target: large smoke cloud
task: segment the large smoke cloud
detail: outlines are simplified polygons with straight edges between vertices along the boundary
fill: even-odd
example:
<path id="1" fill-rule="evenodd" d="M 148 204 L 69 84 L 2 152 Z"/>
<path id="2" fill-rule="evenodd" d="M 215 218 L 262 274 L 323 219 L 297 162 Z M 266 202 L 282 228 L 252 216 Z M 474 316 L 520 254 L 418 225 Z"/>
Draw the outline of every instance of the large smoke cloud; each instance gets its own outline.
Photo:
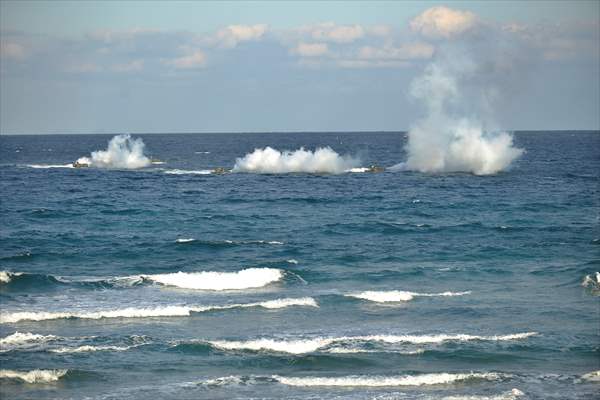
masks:
<path id="1" fill-rule="evenodd" d="M 440 38 L 433 61 L 426 67 L 424 73 L 413 81 L 410 92 L 411 96 L 425 105 L 426 115 L 411 126 L 406 147 L 408 157 L 406 161 L 391 168 L 401 170 L 413 170 L 430 173 L 457 172 L 468 172 L 480 175 L 493 174 L 506 169 L 524 150 L 513 147 L 513 138 L 509 133 L 498 131 L 494 118 L 494 103 L 501 94 L 502 82 L 511 76 L 514 53 L 513 48 L 471 14 L 440 7 L 426 11 L 412 21 L 411 28 L 425 36 Z"/>

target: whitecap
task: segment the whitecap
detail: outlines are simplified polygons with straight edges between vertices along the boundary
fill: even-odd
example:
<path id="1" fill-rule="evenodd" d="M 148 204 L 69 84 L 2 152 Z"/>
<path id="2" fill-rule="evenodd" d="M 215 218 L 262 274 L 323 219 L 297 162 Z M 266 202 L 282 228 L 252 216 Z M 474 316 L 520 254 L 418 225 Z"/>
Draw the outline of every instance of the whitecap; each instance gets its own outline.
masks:
<path id="1" fill-rule="evenodd" d="M 0 372 L 0 378 L 11 379 L 17 379 L 29 383 L 45 383 L 54 382 L 58 380 L 66 374 L 69 371 L 65 369 L 55 370 L 45 370 L 37 369 L 29 371 L 21 371 L 2 369 Z"/>
<path id="2" fill-rule="evenodd" d="M 165 285 L 187 289 L 208 290 L 213 290 L 217 291 L 226 290 L 238 290 L 262 287 L 282 279 L 284 274 L 282 270 L 271 268 L 249 268 L 234 272 L 216 272 L 212 271 L 190 272 L 189 273 L 183 272 L 149 275 L 143 275 L 143 278 Z"/>
<path id="3" fill-rule="evenodd" d="M 53 335 L 45 335 L 35 334 L 28 332 L 22 333 L 17 331 L 17 332 L 3 338 L 0 338 L 0 344 L 3 350 L 8 346 L 16 346 L 29 343 L 36 343 L 45 342 L 59 338 Z"/>
<path id="4" fill-rule="evenodd" d="M 596 272 L 585 276 L 581 284 L 584 287 L 589 289 L 593 292 L 600 292 L 600 272 Z"/>
<path id="5" fill-rule="evenodd" d="M 461 296 L 470 294 L 470 291 L 458 292 L 450 292 L 450 291 L 439 293 L 421 293 L 406 291 L 391 290 L 393 291 L 365 291 L 358 293 L 345 294 L 345 296 L 376 302 L 384 303 L 385 302 L 404 302 L 413 300 L 416 297 L 446 297 Z"/>
<path id="6" fill-rule="evenodd" d="M 175 169 L 171 169 L 169 170 L 165 170 L 164 172 L 165 174 L 178 175 L 209 175 L 213 173 L 213 170 L 205 170 L 207 169 L 199 170 L 189 170 Z"/>
<path id="7" fill-rule="evenodd" d="M 307 297 L 303 298 L 287 298 L 271 300 L 259 302 L 221 305 L 197 306 L 186 306 L 182 305 L 172 306 L 166 306 L 150 308 L 136 308 L 132 307 L 112 310 L 104 310 L 84 312 L 63 312 L 31 311 L 9 313 L 4 311 L 0 316 L 0 323 L 16 323 L 22 321 L 39 321 L 72 318 L 84 319 L 123 318 L 171 317 L 178 317 L 189 316 L 195 312 L 202 312 L 224 310 L 239 308 L 248 308 L 259 307 L 269 309 L 276 309 L 294 306 L 318 307 L 317 302 L 312 298 Z"/>
<path id="8" fill-rule="evenodd" d="M 19 272 L 1 271 L 0 272 L 0 283 L 9 283 L 12 279 L 13 277 L 22 275 L 24 273 Z"/>
<path id="9" fill-rule="evenodd" d="M 298 261 L 294 259 L 289 259 L 285 261 L 288 263 L 293 264 L 298 264 Z"/>
<path id="10" fill-rule="evenodd" d="M 599 382 L 600 384 L 600 370 L 596 370 L 598 371 L 593 371 L 582 375 L 581 378 L 584 380 L 591 382 Z"/>
<path id="11" fill-rule="evenodd" d="M 295 354 L 311 353 L 316 351 L 333 343 L 336 339 L 330 338 L 300 339 L 294 340 L 285 340 L 267 339 L 262 339 L 243 341 L 208 341 L 211 345 L 221 349 L 232 350 L 272 351 L 277 352 Z"/>
<path id="12" fill-rule="evenodd" d="M 283 384 L 293 386 L 351 386 L 374 387 L 407 386 L 418 386 L 448 384 L 475 379 L 492 381 L 501 379 L 504 375 L 497 373 L 434 373 L 415 375 L 389 376 L 351 376 L 329 377 L 286 377 L 273 374 L 272 378 Z"/>
<path id="13" fill-rule="evenodd" d="M 82 345 L 84 346 L 72 347 L 62 347 L 54 349 L 49 349 L 50 352 L 62 354 L 67 353 L 97 352 L 98 351 L 124 351 L 137 346 L 102 346 Z"/>
<path id="14" fill-rule="evenodd" d="M 176 238 L 176 243 L 186 243 L 193 242 L 196 240 L 192 238 L 178 238 L 177 240 Z"/>
<path id="15" fill-rule="evenodd" d="M 523 392 L 516 388 L 514 388 L 508 392 L 497 395 L 488 396 L 474 395 L 469 395 L 449 396 L 443 397 L 442 400 L 515 400 L 520 397 L 525 395 Z"/>
<path id="16" fill-rule="evenodd" d="M 355 340 L 375 341 L 387 343 L 400 343 L 423 344 L 431 344 L 440 343 L 448 341 L 511 341 L 525 339 L 539 334 L 536 332 L 527 332 L 523 333 L 503 335 L 495 335 L 487 336 L 463 334 L 414 335 L 380 335 L 358 336 L 354 337 Z"/>
<path id="17" fill-rule="evenodd" d="M 448 341 L 472 341 L 476 340 L 487 341 L 509 341 L 525 339 L 538 333 L 534 332 L 512 334 L 496 336 L 481 336 L 464 334 L 446 335 L 374 335 L 327 337 L 317 337 L 282 339 L 272 338 L 263 338 L 248 340 L 210 340 L 204 341 L 220 349 L 231 350 L 269 351 L 282 353 L 299 354 L 309 353 L 320 351 L 334 353 L 349 353 L 370 352 L 361 348 L 353 347 L 340 347 L 339 345 L 360 342 L 378 342 L 392 344 L 402 343 L 415 344 L 436 344 Z M 422 354 L 423 348 L 405 354 Z M 339 346 L 329 348 L 334 345 Z"/>

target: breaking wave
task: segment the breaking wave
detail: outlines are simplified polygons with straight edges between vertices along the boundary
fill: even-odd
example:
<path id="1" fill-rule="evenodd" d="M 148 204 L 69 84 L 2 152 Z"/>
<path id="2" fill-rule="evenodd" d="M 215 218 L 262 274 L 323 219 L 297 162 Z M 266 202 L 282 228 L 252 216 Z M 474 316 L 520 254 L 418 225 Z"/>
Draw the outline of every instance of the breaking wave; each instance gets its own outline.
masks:
<path id="1" fill-rule="evenodd" d="M 498 395 L 487 396 L 471 395 L 449 396 L 443 397 L 442 400 L 515 400 L 520 397 L 525 395 L 523 392 L 516 388 L 514 388 L 509 391 Z"/>
<path id="2" fill-rule="evenodd" d="M 82 157 L 77 160 L 78 163 L 100 168 L 131 169 L 135 169 L 145 167 L 151 165 L 151 160 L 144 155 L 145 144 L 141 138 L 136 139 L 132 139 L 130 134 L 114 136 L 109 142 L 106 150 L 100 150 L 92 152 L 90 157 Z"/>
<path id="3" fill-rule="evenodd" d="M 389 376 L 352 376 L 330 377 L 286 377 L 275 375 L 272 378 L 283 384 L 293 386 L 351 386 L 374 387 L 407 386 L 418 386 L 448 384 L 473 380 L 481 380 L 494 381 L 502 379 L 505 375 L 497 373 L 474 373 L 434 373 L 415 375 Z"/>
<path id="4" fill-rule="evenodd" d="M 21 371 L 1 369 L 0 372 L 0 379 L 14 379 L 22 381 L 28 383 L 46 383 L 58 381 L 61 378 L 67 374 L 68 370 L 64 369 L 56 370 L 42 370 L 38 369 L 29 371 Z"/>
<path id="5" fill-rule="evenodd" d="M 303 148 L 295 151 L 280 151 L 269 147 L 262 149 L 257 148 L 251 153 L 247 154 L 242 158 L 237 158 L 234 166 L 232 172 L 260 173 L 265 174 L 302 173 L 325 174 L 339 174 L 356 167 L 359 165 L 359 160 L 349 156 L 341 156 L 329 147 L 317 148 L 314 152 Z"/>
<path id="6" fill-rule="evenodd" d="M 591 382 L 596 382 L 600 383 L 600 370 L 596 370 L 598 371 L 593 371 L 585 374 L 581 376 L 582 379 Z"/>
<path id="7" fill-rule="evenodd" d="M 145 275 L 136 275 L 101 279 L 71 280 L 50 275 L 0 271 L 0 289 L 5 290 L 40 290 L 59 286 L 70 285 L 94 289 L 119 288 L 126 288 L 153 283 L 187 289 L 210 290 L 218 291 L 227 290 L 238 290 L 262 287 L 282 279 L 286 273 L 282 270 L 273 268 L 249 268 L 234 272 L 219 272 L 213 271 L 185 272 Z M 178 239 L 180 244 L 194 239 Z M 282 242 L 268 242 L 280 244 Z"/>
<path id="8" fill-rule="evenodd" d="M 392 290 L 394 291 L 368 291 L 352 294 L 347 294 L 346 296 L 374 302 L 404 302 L 413 300 L 416 297 L 446 297 L 461 296 L 470 294 L 470 291 L 458 292 L 427 293 L 419 293 L 413 292 Z"/>
<path id="9" fill-rule="evenodd" d="M 600 272 L 596 272 L 592 274 L 590 274 L 585 276 L 581 284 L 584 287 L 590 290 L 594 294 L 600 295 Z"/>
<path id="10" fill-rule="evenodd" d="M 205 342 L 217 348 L 228 350 L 266 351 L 283 353 L 298 354 L 310 353 L 318 351 L 337 353 L 350 353 L 365 352 L 365 350 L 355 347 L 340 347 L 340 345 L 352 345 L 370 343 L 380 343 L 395 344 L 399 343 L 412 344 L 436 344 L 449 341 L 511 341 L 524 339 L 538 334 L 534 332 L 512 334 L 496 336 L 482 336 L 462 334 L 450 335 L 378 335 L 304 338 L 292 339 L 284 339 L 262 338 L 253 340 L 237 341 L 218 340 Z M 419 350 L 411 354 L 420 354 Z"/>
<path id="11" fill-rule="evenodd" d="M 46 342 L 57 339 L 59 337 L 52 335 L 45 335 L 35 334 L 27 332 L 23 333 L 17 331 L 15 333 L 0 339 L 0 351 L 6 351 L 15 346 L 24 345 L 22 344 L 41 343 Z"/>
<path id="12" fill-rule="evenodd" d="M 114 346 L 110 345 L 106 346 L 100 346 L 85 345 L 77 347 L 63 347 L 49 350 L 50 352 L 62 354 L 67 353 L 80 353 L 85 352 L 108 351 L 125 351 L 132 348 L 137 346 Z"/>
<path id="13" fill-rule="evenodd" d="M 284 275 L 282 270 L 271 268 L 250 268 L 235 272 L 221 272 L 207 271 L 186 273 L 182 272 L 164 274 L 146 275 L 141 277 L 164 285 L 177 287 L 186 289 L 209 290 L 219 291 L 226 290 L 237 290 L 262 287 L 282 279 Z"/>
<path id="14" fill-rule="evenodd" d="M 307 297 L 303 298 L 287 298 L 258 302 L 237 304 L 198 306 L 166 306 L 150 308 L 138 308 L 132 307 L 113 310 L 105 310 L 85 312 L 48 312 L 44 311 L 24 312 L 3 312 L 0 316 L 0 323 L 16 323 L 22 321 L 39 321 L 61 319 L 93 319 L 95 320 L 107 318 L 137 318 L 160 317 L 175 317 L 190 316 L 194 313 L 242 308 L 246 308 L 259 307 L 269 309 L 276 309 L 294 306 L 301 306 L 318 307 L 317 302 L 312 298 Z"/>
<path id="15" fill-rule="evenodd" d="M 23 274 L 18 272 L 0 271 L 0 283 L 3 284 L 9 283 L 15 277 L 22 275 Z"/>

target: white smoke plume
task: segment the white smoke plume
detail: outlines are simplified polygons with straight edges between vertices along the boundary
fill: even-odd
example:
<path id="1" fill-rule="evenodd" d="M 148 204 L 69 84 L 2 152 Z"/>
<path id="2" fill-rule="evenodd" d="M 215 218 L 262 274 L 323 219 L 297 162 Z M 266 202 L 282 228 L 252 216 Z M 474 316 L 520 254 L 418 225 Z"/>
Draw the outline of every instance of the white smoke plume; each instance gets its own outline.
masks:
<path id="1" fill-rule="evenodd" d="M 78 163 L 100 168 L 131 169 L 135 169 L 145 167 L 151 164 L 151 160 L 144 155 L 145 145 L 141 138 L 134 139 L 128 134 L 114 136 L 109 142 L 107 149 L 95 151 L 91 153 L 90 157 L 82 157 L 77 160 Z"/>
<path id="2" fill-rule="evenodd" d="M 500 95 L 500 88 L 512 71 L 511 49 L 489 29 L 473 21 L 469 26 L 461 25 L 461 30 L 455 33 L 458 37 L 443 35 L 446 39 L 439 42 L 434 59 L 426 68 L 423 75 L 413 81 L 410 92 L 411 96 L 425 104 L 426 116 L 412 125 L 409 131 L 406 149 L 408 156 L 406 162 L 392 166 L 391 170 L 414 170 L 427 173 L 468 172 L 478 175 L 493 174 L 506 169 L 517 158 L 523 154 L 524 150 L 513 147 L 513 137 L 507 132 L 500 132 L 495 128 L 494 113 L 494 103 Z M 428 15 L 431 25 L 438 27 L 430 20 L 440 13 Z M 478 28 L 477 33 L 467 30 Z"/>
<path id="3" fill-rule="evenodd" d="M 279 151 L 270 147 L 262 149 L 255 149 L 254 152 L 247 154 L 242 158 L 237 158 L 232 172 L 241 172 L 271 174 L 294 173 L 337 174 L 349 171 L 351 169 L 359 166 L 359 160 L 349 156 L 341 156 L 329 147 L 321 148 L 317 148 L 314 152 L 303 148 L 295 151 Z"/>

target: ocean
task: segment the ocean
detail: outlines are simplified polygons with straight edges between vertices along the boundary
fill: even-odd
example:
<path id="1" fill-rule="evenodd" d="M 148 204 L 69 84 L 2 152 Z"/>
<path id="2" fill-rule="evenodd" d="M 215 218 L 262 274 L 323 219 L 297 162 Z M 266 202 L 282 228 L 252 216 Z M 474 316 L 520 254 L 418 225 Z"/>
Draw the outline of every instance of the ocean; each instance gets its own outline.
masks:
<path id="1" fill-rule="evenodd" d="M 390 167 L 405 160 L 405 133 L 280 133 L 131 135 L 129 153 L 89 153 L 106 148 L 113 135 L 50 135 L 0 136 L 0 395 L 1 399 L 592 399 L 600 396 L 600 136 L 598 132 L 515 132 L 514 145 L 526 151 L 500 173 L 426 173 L 399 169 L 370 172 L 368 166 Z M 282 165 L 276 151 L 254 152 L 267 146 L 279 150 L 307 150 L 291 154 Z M 90 167 L 71 168 L 71 163 L 79 159 Z M 154 163 L 135 164 L 146 155 Z"/>

